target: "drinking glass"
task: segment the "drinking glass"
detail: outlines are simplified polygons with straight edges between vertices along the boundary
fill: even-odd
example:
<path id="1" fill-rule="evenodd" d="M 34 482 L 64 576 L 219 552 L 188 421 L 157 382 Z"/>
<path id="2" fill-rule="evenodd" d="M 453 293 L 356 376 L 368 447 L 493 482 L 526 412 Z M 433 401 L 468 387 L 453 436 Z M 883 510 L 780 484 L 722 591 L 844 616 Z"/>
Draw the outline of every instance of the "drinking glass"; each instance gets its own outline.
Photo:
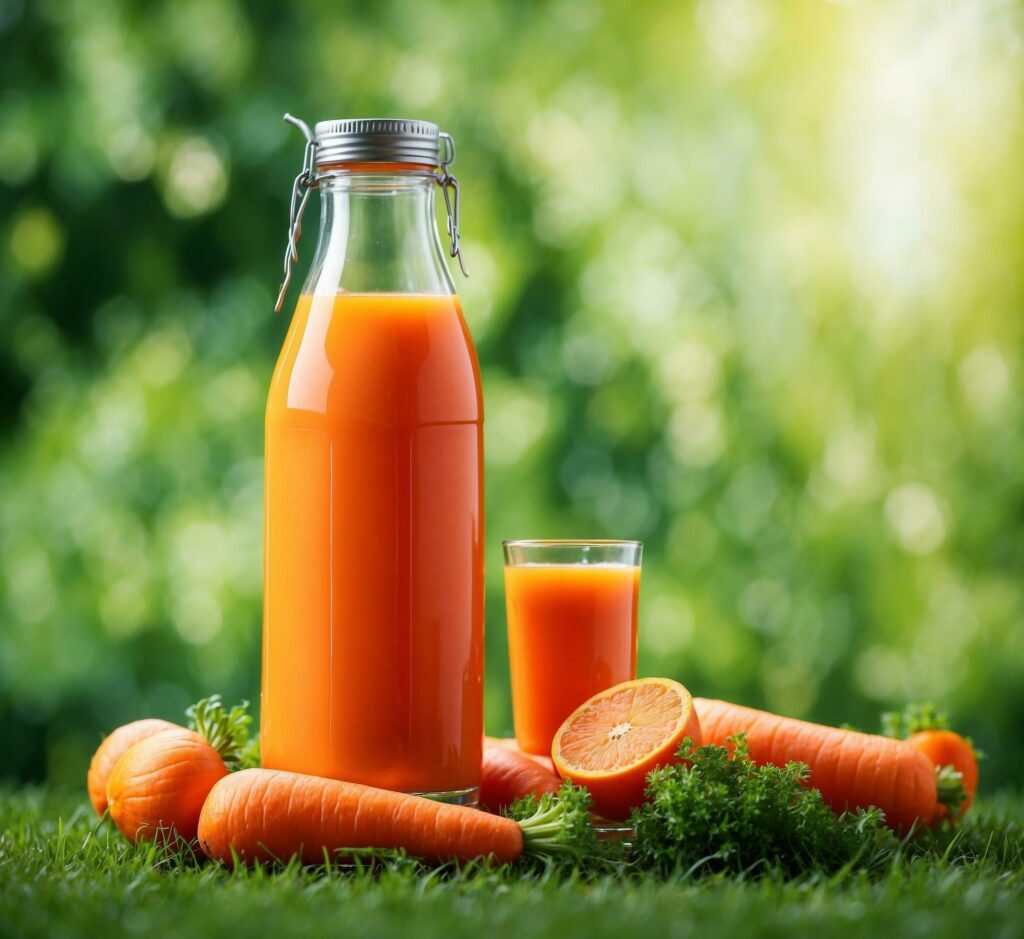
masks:
<path id="1" fill-rule="evenodd" d="M 637 619 L 642 553 L 642 541 L 527 540 L 503 542 L 509 647 L 515 732 L 519 748 L 534 754 L 550 754 L 553 737 L 565 719 L 588 698 L 616 684 L 635 678 L 637 647 Z"/>

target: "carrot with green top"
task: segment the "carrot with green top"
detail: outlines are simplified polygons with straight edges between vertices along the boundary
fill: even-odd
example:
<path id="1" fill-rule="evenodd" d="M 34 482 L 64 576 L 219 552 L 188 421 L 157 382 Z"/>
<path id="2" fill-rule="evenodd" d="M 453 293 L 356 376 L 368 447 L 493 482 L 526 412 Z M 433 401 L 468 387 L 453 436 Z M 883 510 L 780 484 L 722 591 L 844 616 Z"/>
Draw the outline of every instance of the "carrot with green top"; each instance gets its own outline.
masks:
<path id="1" fill-rule="evenodd" d="M 525 856 L 579 858 L 585 850 L 583 840 L 576 844 L 576 836 L 588 830 L 585 795 L 566 788 L 564 798 L 543 797 L 536 813 L 521 822 L 462 806 L 446 804 L 411 795 L 330 779 L 268 769 L 246 769 L 227 776 L 214 785 L 202 809 L 198 829 L 200 847 L 208 857 L 229 864 L 288 860 L 297 856 L 304 864 L 320 864 L 326 859 L 362 849 L 402 849 L 412 856 L 440 861 L 484 858 L 511 863 Z"/>
<path id="2" fill-rule="evenodd" d="M 905 740 L 911 746 L 923 753 L 936 770 L 947 774 L 959 773 L 963 792 L 963 801 L 953 810 L 940 803 L 934 821 L 963 816 L 973 803 L 979 780 L 979 754 L 970 739 L 950 729 L 948 715 L 937 711 L 931 704 L 911 704 L 902 712 L 892 712 L 882 715 L 883 735 Z"/>
<path id="3" fill-rule="evenodd" d="M 810 770 L 809 785 L 819 790 L 826 802 L 836 813 L 874 806 L 884 811 L 887 824 L 900 833 L 932 823 L 941 805 L 952 807 L 960 804 L 964 792 L 957 774 L 937 770 L 924 754 L 907 743 L 886 737 L 829 727 L 715 700 L 696 698 L 695 702 L 705 742 L 725 746 L 733 735 L 744 734 L 751 758 L 757 763 L 783 766 L 792 762 L 804 762 Z"/>

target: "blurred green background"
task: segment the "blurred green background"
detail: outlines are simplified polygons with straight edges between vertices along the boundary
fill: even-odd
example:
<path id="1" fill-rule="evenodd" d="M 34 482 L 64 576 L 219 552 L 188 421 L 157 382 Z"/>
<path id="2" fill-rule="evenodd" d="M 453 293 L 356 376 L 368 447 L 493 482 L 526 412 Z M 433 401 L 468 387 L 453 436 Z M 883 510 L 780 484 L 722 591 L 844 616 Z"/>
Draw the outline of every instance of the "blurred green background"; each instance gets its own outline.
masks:
<path id="1" fill-rule="evenodd" d="M 1024 768 L 1024 362 L 1024 16 L 1020 3 L 722 1 L 621 3 L 239 2 L 232 0 L 2 0 L 0 25 L 0 777 L 79 783 L 101 731 L 142 715 L 173 717 L 204 692 L 258 699 L 261 581 L 262 415 L 269 376 L 289 318 L 271 314 L 286 233 L 288 191 L 303 145 L 280 117 L 409 116 L 436 120 L 458 140 L 469 281 L 458 280 L 482 362 L 487 406 L 488 729 L 511 729 L 499 540 L 511 537 L 641 537 L 647 542 L 641 606 L 641 673 L 674 675 L 696 692 L 873 730 L 880 710 L 914 699 L 935 699 L 988 751 L 987 785 L 1018 781 Z"/>

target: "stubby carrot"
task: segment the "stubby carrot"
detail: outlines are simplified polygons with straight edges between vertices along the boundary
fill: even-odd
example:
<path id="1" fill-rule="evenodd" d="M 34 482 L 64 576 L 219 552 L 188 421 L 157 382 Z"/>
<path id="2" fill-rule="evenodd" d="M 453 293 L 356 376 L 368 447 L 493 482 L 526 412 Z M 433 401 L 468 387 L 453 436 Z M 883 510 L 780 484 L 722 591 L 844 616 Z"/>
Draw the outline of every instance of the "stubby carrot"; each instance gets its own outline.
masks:
<path id="1" fill-rule="evenodd" d="M 951 793 L 959 796 L 959 805 L 953 797 L 938 805 L 935 822 L 948 818 L 958 819 L 970 808 L 977 790 L 979 778 L 979 755 L 970 739 L 962 736 L 951 729 L 948 715 L 938 710 L 931 703 L 915 702 L 898 712 L 889 712 L 882 715 L 882 735 L 905 740 L 908 744 L 923 753 L 936 770 L 937 776 Z M 961 790 L 955 792 L 958 781 Z"/>
<path id="2" fill-rule="evenodd" d="M 485 739 L 483 755 L 480 795 L 480 804 L 482 808 L 495 813 L 501 812 L 518 799 L 531 794 L 539 797 L 546 793 L 557 793 L 561 784 L 561 779 L 525 754 L 489 739 Z"/>
<path id="3" fill-rule="evenodd" d="M 791 762 L 804 762 L 810 770 L 809 784 L 820 791 L 827 804 L 836 812 L 876 806 L 885 813 L 887 824 L 899 832 L 931 823 L 936 814 L 940 796 L 934 765 L 919 751 L 903 741 L 810 723 L 716 700 L 696 698 L 695 702 L 705 742 L 725 746 L 729 738 L 741 733 L 745 735 L 751 758 L 758 764 L 768 763 L 781 766 Z"/>
<path id="4" fill-rule="evenodd" d="M 549 754 L 534 754 L 521 749 L 515 737 L 511 738 L 484 736 L 485 747 L 489 745 L 497 746 L 518 753 L 536 763 L 553 774 L 557 775 L 553 762 Z"/>
<path id="5" fill-rule="evenodd" d="M 489 858 L 501 862 L 512 862 L 525 855 L 552 856 L 576 856 L 579 852 L 564 837 L 569 816 L 566 801 L 541 806 L 536 814 L 520 822 L 469 808 L 342 781 L 268 769 L 246 769 L 224 777 L 213 787 L 201 811 L 198 832 L 200 846 L 208 857 L 225 863 L 301 859 L 302 863 L 315 864 L 353 849 L 403 849 L 412 856 L 434 860 Z"/>
<path id="6" fill-rule="evenodd" d="M 196 732 L 178 727 L 150 736 L 135 744 L 118 761 L 108 779 L 107 794 L 111 818 L 125 837 L 132 841 L 155 840 L 168 844 L 191 841 L 195 838 L 201 809 L 214 784 L 229 772 L 218 751 Z"/>
<path id="7" fill-rule="evenodd" d="M 976 751 L 969 740 L 949 729 L 927 729 L 911 734 L 907 739 L 907 744 L 924 754 L 936 771 L 941 774 L 950 768 L 959 775 L 962 788 L 962 799 L 957 806 L 948 806 L 940 802 L 937 808 L 936 822 L 951 816 L 961 816 L 968 811 L 975 797 L 979 779 L 979 769 Z"/>
<path id="8" fill-rule="evenodd" d="M 87 776 L 87 787 L 90 800 L 97 814 L 102 816 L 108 807 L 106 789 L 109 776 L 120 757 L 136 743 L 161 731 L 178 728 L 180 726 L 164 720 L 152 718 L 137 720 L 121 726 L 104 738 L 91 760 Z"/>

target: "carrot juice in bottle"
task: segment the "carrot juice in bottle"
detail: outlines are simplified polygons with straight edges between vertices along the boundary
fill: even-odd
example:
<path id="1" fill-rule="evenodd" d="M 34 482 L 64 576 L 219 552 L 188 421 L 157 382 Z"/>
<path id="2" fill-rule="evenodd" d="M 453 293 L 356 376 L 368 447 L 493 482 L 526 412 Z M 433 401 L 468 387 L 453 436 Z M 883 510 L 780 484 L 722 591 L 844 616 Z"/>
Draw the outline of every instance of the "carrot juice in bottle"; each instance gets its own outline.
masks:
<path id="1" fill-rule="evenodd" d="M 482 401 L 478 362 L 438 240 L 434 214 L 434 188 L 444 187 L 453 257 L 458 255 L 457 186 L 447 170 L 455 149 L 433 123 L 398 120 L 345 120 L 318 123 L 314 132 L 292 119 L 308 136 L 306 165 L 296 181 L 286 272 L 295 259 L 299 217 L 311 187 L 319 190 L 322 209 L 319 244 L 271 382 L 266 414 L 265 465 L 265 558 L 261 734 L 262 765 L 473 804 L 479 787 L 483 725 L 483 548 Z"/>

